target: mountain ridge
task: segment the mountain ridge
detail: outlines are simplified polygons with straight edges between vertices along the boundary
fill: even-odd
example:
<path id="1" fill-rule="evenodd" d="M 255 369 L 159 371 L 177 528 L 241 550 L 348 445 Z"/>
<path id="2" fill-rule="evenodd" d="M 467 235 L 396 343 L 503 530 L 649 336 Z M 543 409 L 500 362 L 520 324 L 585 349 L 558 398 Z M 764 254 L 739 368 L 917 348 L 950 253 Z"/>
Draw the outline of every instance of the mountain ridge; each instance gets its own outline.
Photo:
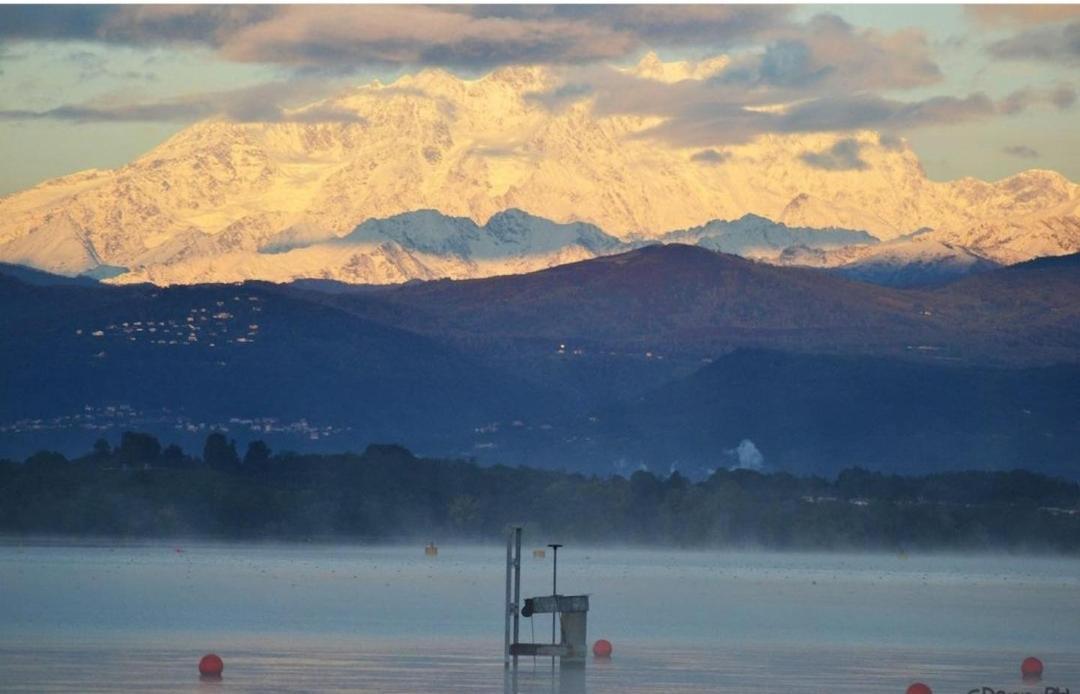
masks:
<path id="1" fill-rule="evenodd" d="M 859 229 L 886 241 L 926 226 L 943 240 L 1003 263 L 1080 250 L 1080 186 L 1051 171 L 1031 170 L 992 183 L 969 178 L 943 183 L 928 179 L 908 145 L 869 131 L 828 134 L 766 135 L 744 144 L 709 150 L 677 147 L 646 136 L 659 119 L 596 113 L 587 95 L 556 107 L 543 99 L 562 87 L 556 72 L 542 68 L 505 68 L 474 79 L 461 79 L 446 71 L 426 70 L 388 84 L 371 83 L 300 109 L 316 122 L 238 123 L 218 119 L 196 123 L 130 163 L 116 169 L 79 172 L 0 198 L 0 259 L 73 274 L 104 264 L 162 276 L 170 266 L 204 260 L 202 267 L 174 280 L 193 282 L 271 271 L 256 250 L 283 234 L 337 239 L 366 221 L 427 208 L 481 224 L 500 211 L 515 208 L 560 224 L 585 222 L 618 239 L 654 239 L 667 232 L 753 213 L 794 227 Z M 804 155 L 825 151 L 842 142 L 854 145 L 863 164 L 856 170 L 815 169 Z M 726 68 L 723 61 L 695 65 L 644 66 L 661 80 Z M 388 251 L 370 261 L 370 272 L 390 276 L 414 266 Z M 367 271 L 361 257 L 352 272 L 359 282 Z M 317 114 L 337 113 L 336 121 L 318 121 Z M 416 271 L 434 263 L 421 258 Z M 313 264 L 313 277 L 327 275 Z"/>

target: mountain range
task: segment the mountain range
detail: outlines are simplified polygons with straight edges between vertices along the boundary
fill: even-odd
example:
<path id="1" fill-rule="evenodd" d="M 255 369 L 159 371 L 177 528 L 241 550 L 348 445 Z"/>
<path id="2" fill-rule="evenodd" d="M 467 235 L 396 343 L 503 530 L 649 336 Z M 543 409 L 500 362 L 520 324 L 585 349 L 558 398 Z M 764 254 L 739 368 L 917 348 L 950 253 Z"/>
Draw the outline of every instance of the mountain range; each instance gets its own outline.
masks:
<path id="1" fill-rule="evenodd" d="M 0 199 L 0 260 L 69 275 L 90 272 L 115 282 L 149 281 L 161 284 L 318 278 L 370 284 L 419 279 L 481 277 L 525 272 L 656 242 L 687 241 L 772 262 L 827 266 L 855 265 L 847 275 L 897 284 L 946 281 L 971 270 L 1080 251 L 1080 186 L 1051 171 L 1032 170 L 995 182 L 930 180 L 906 142 L 871 132 L 770 135 L 720 149 L 679 147 L 647 136 L 657 119 L 599 113 L 587 95 L 553 106 L 548 96 L 561 92 L 558 70 L 512 66 L 469 80 L 433 68 L 383 84 L 375 82 L 289 112 L 283 122 L 235 122 L 217 118 L 193 124 L 124 167 L 71 174 Z M 700 64 L 667 63 L 649 55 L 634 71 L 639 77 L 668 81 L 706 78 L 727 68 L 724 58 Z M 856 160 L 836 163 L 825 155 L 840 146 Z M 916 264 L 918 272 L 896 276 L 897 264 Z"/>
<path id="2" fill-rule="evenodd" d="M 1027 171 L 997 182 L 930 180 L 905 141 L 872 132 L 770 135 L 722 148 L 686 148 L 650 136 L 660 120 L 602 113 L 588 96 L 568 92 L 557 69 L 513 67 L 468 80 L 437 69 L 372 84 L 287 112 L 276 122 L 201 121 L 119 169 L 82 171 L 0 198 L 0 317 L 10 329 L 0 334 L 0 455 L 23 456 L 40 447 L 84 451 L 88 438 L 136 428 L 196 447 L 215 429 L 243 439 L 264 438 L 278 449 L 337 450 L 398 441 L 422 453 L 601 473 L 678 469 L 694 477 L 731 466 L 826 474 L 854 465 L 889 471 L 1022 467 L 1080 478 L 1080 186 L 1051 171 Z M 708 79 L 729 68 L 728 60 L 665 63 L 651 55 L 628 72 L 663 82 Z"/>

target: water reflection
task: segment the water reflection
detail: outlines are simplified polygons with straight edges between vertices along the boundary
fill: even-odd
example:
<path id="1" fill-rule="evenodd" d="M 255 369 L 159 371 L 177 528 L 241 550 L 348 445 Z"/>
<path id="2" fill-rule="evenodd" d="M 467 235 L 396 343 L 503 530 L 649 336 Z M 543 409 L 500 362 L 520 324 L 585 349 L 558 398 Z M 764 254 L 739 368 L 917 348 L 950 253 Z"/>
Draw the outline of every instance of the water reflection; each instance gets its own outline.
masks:
<path id="1" fill-rule="evenodd" d="M 504 694 L 533 694 L 543 691 L 549 691 L 553 694 L 587 694 L 586 666 L 582 662 L 574 664 L 552 665 L 550 670 L 519 665 L 507 668 L 504 677 Z"/>

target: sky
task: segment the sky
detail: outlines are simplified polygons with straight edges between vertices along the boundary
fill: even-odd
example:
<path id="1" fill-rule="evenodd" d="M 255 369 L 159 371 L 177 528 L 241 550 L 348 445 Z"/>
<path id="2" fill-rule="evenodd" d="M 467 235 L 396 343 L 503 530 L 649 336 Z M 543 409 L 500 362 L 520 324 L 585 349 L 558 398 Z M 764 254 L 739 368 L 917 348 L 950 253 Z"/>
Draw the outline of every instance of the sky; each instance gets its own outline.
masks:
<path id="1" fill-rule="evenodd" d="M 441 67 L 463 76 L 476 76 L 505 65 L 547 65 L 559 71 L 562 86 L 537 100 L 558 109 L 565 94 L 590 96 L 599 112 L 647 114 L 667 119 L 651 135 L 678 146 L 721 146 L 775 132 L 847 131 L 864 127 L 909 140 L 932 179 L 945 180 L 966 176 L 996 180 L 1028 168 L 1054 169 L 1080 182 L 1080 5 L 908 5 L 420 6 L 0 5 L 0 195 L 79 169 L 120 167 L 196 120 L 218 116 L 243 121 L 282 120 L 290 107 L 317 100 L 355 84 L 383 81 L 426 67 Z M 710 79 L 672 85 L 637 79 L 613 68 L 633 64 L 649 50 L 668 60 L 730 56 L 730 66 Z"/>

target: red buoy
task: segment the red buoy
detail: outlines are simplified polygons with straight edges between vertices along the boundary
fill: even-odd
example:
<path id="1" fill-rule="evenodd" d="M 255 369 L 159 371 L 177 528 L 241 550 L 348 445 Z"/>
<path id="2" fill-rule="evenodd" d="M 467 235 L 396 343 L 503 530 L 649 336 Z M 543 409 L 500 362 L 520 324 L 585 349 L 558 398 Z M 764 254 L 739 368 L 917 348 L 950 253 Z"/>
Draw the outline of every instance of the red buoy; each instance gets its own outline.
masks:
<path id="1" fill-rule="evenodd" d="M 917 682 L 910 685 L 906 690 L 906 694 L 932 694 L 931 688 L 927 685 L 921 682 Z"/>
<path id="2" fill-rule="evenodd" d="M 221 677 L 224 665 L 222 660 L 217 654 L 206 654 L 200 661 L 198 666 L 200 675 L 210 677 Z"/>
<path id="3" fill-rule="evenodd" d="M 607 658 L 612 655 L 613 649 L 611 642 L 605 639 L 598 639 L 593 646 L 593 653 L 595 657 L 602 658 Z"/>
<path id="4" fill-rule="evenodd" d="M 1024 679 L 1041 679 L 1044 668 L 1042 661 L 1034 657 L 1029 657 L 1024 659 L 1021 665 L 1021 673 Z"/>

